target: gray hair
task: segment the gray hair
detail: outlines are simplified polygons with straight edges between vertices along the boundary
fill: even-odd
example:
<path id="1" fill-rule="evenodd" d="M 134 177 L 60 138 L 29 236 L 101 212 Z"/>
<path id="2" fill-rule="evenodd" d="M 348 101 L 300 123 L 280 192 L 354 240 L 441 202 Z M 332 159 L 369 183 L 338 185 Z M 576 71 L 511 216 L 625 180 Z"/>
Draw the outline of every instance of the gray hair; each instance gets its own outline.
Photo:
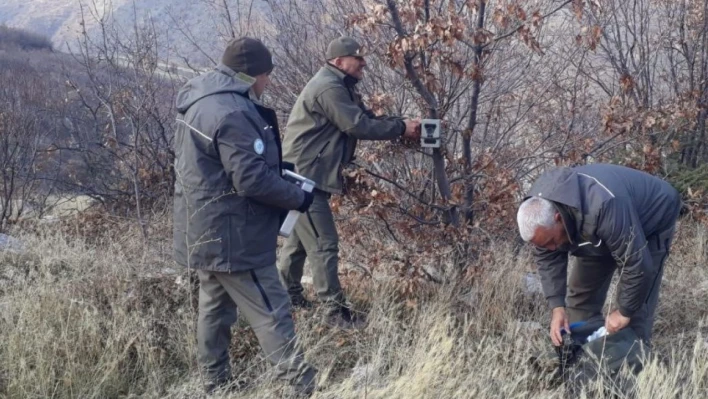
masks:
<path id="1" fill-rule="evenodd" d="M 530 241 L 533 237 L 538 227 L 552 227 L 555 223 L 555 216 L 556 210 L 551 201 L 540 197 L 531 197 L 522 203 L 519 208 L 517 214 L 517 221 L 521 237 L 526 242 Z"/>

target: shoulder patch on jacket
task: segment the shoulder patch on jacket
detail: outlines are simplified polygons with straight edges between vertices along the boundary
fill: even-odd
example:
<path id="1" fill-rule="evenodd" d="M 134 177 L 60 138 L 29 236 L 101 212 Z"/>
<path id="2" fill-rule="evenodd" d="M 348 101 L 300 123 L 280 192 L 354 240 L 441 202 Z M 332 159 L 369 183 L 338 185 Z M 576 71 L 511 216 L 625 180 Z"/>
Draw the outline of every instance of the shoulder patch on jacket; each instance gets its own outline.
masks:
<path id="1" fill-rule="evenodd" d="M 255 140 L 253 146 L 254 150 L 258 155 L 262 155 L 263 154 L 265 150 L 265 146 L 263 140 L 259 138 Z"/>

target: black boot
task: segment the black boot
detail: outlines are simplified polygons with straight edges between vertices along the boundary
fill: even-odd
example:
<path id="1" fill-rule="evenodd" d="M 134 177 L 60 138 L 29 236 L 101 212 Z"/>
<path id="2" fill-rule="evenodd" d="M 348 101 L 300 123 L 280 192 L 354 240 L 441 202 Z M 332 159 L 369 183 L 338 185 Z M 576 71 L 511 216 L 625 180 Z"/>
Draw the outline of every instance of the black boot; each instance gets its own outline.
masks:
<path id="1" fill-rule="evenodd" d="M 211 380 L 206 383 L 204 387 L 205 392 L 209 395 L 216 393 L 234 393 L 241 392 L 248 388 L 248 385 L 245 381 L 237 380 L 229 378 L 224 380 Z"/>
<path id="2" fill-rule="evenodd" d="M 326 321 L 329 326 L 345 329 L 357 329 L 363 327 L 365 323 L 364 319 L 352 313 L 351 309 L 345 305 L 339 305 L 331 309 L 326 316 Z"/>
<path id="3" fill-rule="evenodd" d="M 313 302 L 309 301 L 302 294 L 290 295 L 291 308 L 294 310 L 305 309 L 312 309 L 314 306 Z"/>

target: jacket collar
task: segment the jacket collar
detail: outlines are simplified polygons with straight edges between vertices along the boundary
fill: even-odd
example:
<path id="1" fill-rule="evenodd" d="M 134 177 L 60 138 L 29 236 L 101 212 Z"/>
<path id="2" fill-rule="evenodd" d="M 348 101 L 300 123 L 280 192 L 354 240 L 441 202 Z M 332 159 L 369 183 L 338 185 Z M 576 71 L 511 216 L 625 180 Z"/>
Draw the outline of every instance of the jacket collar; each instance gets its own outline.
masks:
<path id="1" fill-rule="evenodd" d="M 587 216 L 592 212 L 589 208 L 587 202 L 584 198 L 583 189 L 580 177 L 594 179 L 587 175 L 578 173 L 572 168 L 559 168 L 546 173 L 535 182 L 525 199 L 535 196 L 542 197 L 553 202 L 564 220 L 564 226 L 573 246 L 578 247 L 589 245 L 599 247 L 602 243 L 601 239 L 594 243 L 593 237 L 587 237 L 586 234 L 592 234 L 586 229 L 593 228 L 592 220 L 588 221 Z M 589 222 L 591 226 L 585 226 Z M 613 195 L 610 191 L 608 195 Z"/>
<path id="2" fill-rule="evenodd" d="M 248 92 L 255 82 L 256 80 L 255 78 L 240 72 L 235 71 L 221 63 L 219 63 L 215 68 L 215 70 L 234 79 L 238 84 L 239 88 L 239 92 L 244 94 Z"/>
<path id="3" fill-rule="evenodd" d="M 324 67 L 331 72 L 341 79 L 344 83 L 346 87 L 352 88 L 360 81 L 352 76 L 348 74 L 334 65 L 328 62 Z"/>
<path id="4" fill-rule="evenodd" d="M 247 98 L 256 105 L 258 106 L 267 108 L 253 91 L 252 88 L 256 80 L 255 78 L 243 73 L 235 71 L 221 63 L 216 66 L 215 70 L 234 79 L 243 89 L 238 91 L 238 93 Z"/>
<path id="5" fill-rule="evenodd" d="M 553 204 L 561 216 L 564 228 L 569 239 L 569 243 L 572 245 L 575 245 L 577 241 L 577 232 L 578 228 L 576 219 L 568 206 L 552 201 Z"/>

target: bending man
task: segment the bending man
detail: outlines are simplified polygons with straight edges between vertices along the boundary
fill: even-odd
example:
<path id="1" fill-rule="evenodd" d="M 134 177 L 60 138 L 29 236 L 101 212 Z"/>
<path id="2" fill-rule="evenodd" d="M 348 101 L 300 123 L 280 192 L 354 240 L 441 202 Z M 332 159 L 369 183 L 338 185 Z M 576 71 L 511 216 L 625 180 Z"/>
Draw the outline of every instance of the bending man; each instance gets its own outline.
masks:
<path id="1" fill-rule="evenodd" d="M 668 256 L 681 206 L 680 195 L 670 184 L 646 173 L 621 166 L 597 164 L 577 167 L 556 169 L 544 174 L 536 181 L 518 211 L 517 218 L 521 237 L 535 246 L 535 254 L 544 293 L 552 310 L 550 332 L 553 343 L 557 346 L 562 345 L 561 329 L 569 330 L 569 323 L 588 319 L 601 314 L 614 271 L 619 269 L 620 277 L 617 293 L 617 309 L 611 312 L 604 322 L 609 334 L 630 326 L 644 342 L 649 345 L 663 272 L 663 266 Z M 568 254 L 577 258 L 576 264 L 567 280 Z"/>

